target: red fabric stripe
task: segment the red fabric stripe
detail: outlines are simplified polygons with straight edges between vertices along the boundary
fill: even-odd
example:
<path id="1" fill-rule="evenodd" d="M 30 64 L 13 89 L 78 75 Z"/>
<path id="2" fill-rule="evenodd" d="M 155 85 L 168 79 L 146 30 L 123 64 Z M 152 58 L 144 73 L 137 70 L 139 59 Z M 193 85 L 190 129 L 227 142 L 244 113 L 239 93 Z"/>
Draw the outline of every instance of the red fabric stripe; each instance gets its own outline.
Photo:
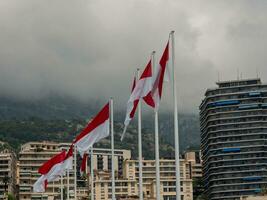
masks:
<path id="1" fill-rule="evenodd" d="M 66 156 L 66 152 L 65 150 L 60 153 L 56 155 L 46 162 L 40 167 L 38 171 L 39 173 L 45 175 L 43 174 L 47 174 L 50 171 L 53 166 L 64 161 Z"/>
<path id="2" fill-rule="evenodd" d="M 73 145 L 72 143 L 67 154 L 66 155 L 65 160 L 69 159 L 68 158 L 73 156 Z"/>
<path id="3" fill-rule="evenodd" d="M 152 96 L 152 92 L 150 92 L 146 95 L 148 96 L 143 97 L 143 100 L 150 106 L 154 108 L 155 108 L 155 104 L 154 100 Z"/>
<path id="4" fill-rule="evenodd" d="M 48 183 L 47 179 L 44 181 L 44 187 L 46 191 Z"/>
<path id="5" fill-rule="evenodd" d="M 167 62 L 169 59 L 169 42 L 168 42 L 165 49 L 160 61 L 160 68 L 161 66 L 160 73 L 160 77 L 158 87 L 159 93 L 160 99 L 162 95 L 162 90 L 164 78 L 165 71 Z"/>
<path id="6" fill-rule="evenodd" d="M 88 134 L 93 130 L 102 124 L 108 119 L 109 119 L 109 103 L 107 103 L 102 109 L 95 117 L 92 121 L 88 123 L 88 124 L 83 130 L 76 138 L 74 142 L 75 143 Z"/>
<path id="7" fill-rule="evenodd" d="M 136 77 L 135 75 L 132 87 L 131 91 L 132 93 L 136 85 Z"/>
<path id="8" fill-rule="evenodd" d="M 82 162 L 80 168 L 81 175 L 84 171 L 85 172 L 86 167 L 86 163 L 88 154 L 84 153 L 83 156 Z"/>
<path id="9" fill-rule="evenodd" d="M 141 76 L 140 79 L 149 78 L 147 77 L 152 77 L 152 70 L 151 59 L 148 63 Z"/>
<path id="10" fill-rule="evenodd" d="M 133 108 L 130 114 L 130 118 L 132 119 L 133 118 L 139 102 L 139 99 L 135 100 L 133 103 L 133 105 L 134 103 Z"/>

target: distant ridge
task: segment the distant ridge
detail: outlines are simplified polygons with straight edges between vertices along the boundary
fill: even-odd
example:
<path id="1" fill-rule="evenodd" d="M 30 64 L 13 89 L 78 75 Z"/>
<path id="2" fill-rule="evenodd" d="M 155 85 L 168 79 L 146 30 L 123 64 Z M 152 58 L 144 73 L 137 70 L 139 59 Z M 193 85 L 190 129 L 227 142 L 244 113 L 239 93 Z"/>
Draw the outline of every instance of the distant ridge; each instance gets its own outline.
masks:
<path id="1" fill-rule="evenodd" d="M 77 128 L 84 126 L 88 119 L 96 113 L 101 106 L 102 102 L 96 101 L 92 101 L 88 104 L 68 97 L 58 96 L 54 95 L 44 99 L 28 101 L 24 100 L 18 100 L 4 97 L 0 97 L 0 138 L 4 141 L 9 142 L 12 147 L 18 149 L 20 145 L 26 142 L 31 141 L 51 140 L 61 142 L 69 142 L 73 139 L 74 135 L 78 133 Z M 198 149 L 200 142 L 199 120 L 197 115 L 193 114 L 179 114 L 180 148 L 181 152 L 187 149 Z M 160 144 L 162 156 L 174 156 L 167 152 L 173 152 L 173 122 L 172 113 L 160 113 Z M 154 128 L 153 119 L 149 116 L 143 116 L 143 126 L 144 152 L 147 152 L 146 158 L 153 158 L 154 138 L 153 132 Z M 135 120 L 130 125 L 124 142 L 122 144 L 119 140 L 115 141 L 115 145 L 119 148 L 132 149 L 134 157 L 136 154 L 135 142 L 137 142 L 136 124 Z M 119 139 L 123 126 L 123 122 L 125 115 L 124 111 L 118 111 L 115 117 L 115 131 Z M 99 146 L 105 147 L 109 148 L 108 140 L 104 140 Z"/>

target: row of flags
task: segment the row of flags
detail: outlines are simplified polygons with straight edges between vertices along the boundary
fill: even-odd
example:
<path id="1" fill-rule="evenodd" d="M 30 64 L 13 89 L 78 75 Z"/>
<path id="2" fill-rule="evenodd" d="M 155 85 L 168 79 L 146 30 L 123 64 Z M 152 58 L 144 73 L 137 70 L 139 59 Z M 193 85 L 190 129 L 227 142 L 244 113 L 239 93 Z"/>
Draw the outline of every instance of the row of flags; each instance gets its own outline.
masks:
<path id="1" fill-rule="evenodd" d="M 135 75 L 131 93 L 131 95 L 128 101 L 127 106 L 127 111 L 125 120 L 124 125 L 125 125 L 121 139 L 122 141 L 127 128 L 127 127 L 134 116 L 137 107 L 140 100 L 141 99 L 143 99 L 146 104 L 151 107 L 155 109 L 158 109 L 160 101 L 162 94 L 163 84 L 164 80 L 168 81 L 169 79 L 169 75 L 167 72 L 165 76 L 165 72 L 166 70 L 169 57 L 169 41 L 168 41 L 165 49 L 161 58 L 158 66 L 154 68 L 155 72 L 153 74 L 152 71 L 152 60 L 150 59 L 148 63 L 140 77 L 137 83 L 136 82 L 137 77 Z"/>
<path id="2" fill-rule="evenodd" d="M 109 125 L 110 127 L 109 118 L 109 108 L 110 106 L 108 102 L 91 122 L 83 129 L 81 133 L 77 136 L 67 152 L 64 150 L 50 159 L 41 166 L 38 171 L 42 175 L 35 183 L 33 187 L 34 192 L 45 192 L 48 183 L 58 180 L 60 177 L 65 175 L 67 171 L 73 169 L 73 163 L 74 147 L 78 151 L 82 158 L 81 173 L 85 172 L 85 162 L 87 158 L 90 148 L 96 143 L 103 138 L 107 137 L 109 134 Z"/>
<path id="3" fill-rule="evenodd" d="M 84 173 L 86 166 L 86 161 L 90 151 L 94 144 L 98 142 L 103 138 L 107 137 L 111 133 L 111 140 L 112 155 L 114 155 L 113 122 L 113 100 L 112 103 L 112 112 L 110 112 L 111 108 L 111 101 L 108 102 L 92 120 L 87 125 L 75 139 L 71 145 L 67 153 L 63 151 L 53 157 L 42 165 L 39 169 L 41 176 L 34 184 L 34 192 L 44 192 L 48 183 L 57 180 L 68 172 L 73 167 L 73 156 L 74 158 L 75 173 L 77 173 L 76 166 L 76 151 L 78 151 L 82 159 L 82 162 L 80 170 Z M 154 66 L 154 57 L 151 57 L 140 76 L 136 72 L 132 85 L 130 98 L 127 103 L 127 108 L 123 132 L 121 136 L 121 142 L 123 139 L 129 124 L 134 117 L 136 111 L 141 100 L 155 111 L 155 124 L 158 124 L 157 113 L 162 95 L 163 86 L 163 82 L 170 80 L 170 69 L 168 68 L 169 54 L 169 40 L 168 40 L 158 65 Z M 139 151 L 139 190 L 140 199 L 142 199 L 142 155 L 141 132 L 141 118 L 138 123 Z M 159 200 L 159 189 L 160 185 L 159 172 L 159 156 L 158 149 L 156 149 L 156 160 L 157 188 L 158 192 L 157 195 L 157 200 Z M 115 200 L 115 192 L 114 171 L 114 167 L 112 173 L 112 199 Z M 156 148 L 158 148 L 158 125 L 156 125 L 155 128 Z M 176 187 L 179 186 L 179 181 L 176 180 Z M 175 149 L 179 152 L 179 147 Z M 179 165 L 177 170 L 179 174 Z M 177 158 L 179 161 L 179 153 Z M 180 178 L 177 174 L 176 178 Z M 180 197 L 175 198 L 180 200 Z M 174 68 L 172 72 L 174 74 Z M 112 166 L 113 164 L 113 159 L 112 160 Z"/>

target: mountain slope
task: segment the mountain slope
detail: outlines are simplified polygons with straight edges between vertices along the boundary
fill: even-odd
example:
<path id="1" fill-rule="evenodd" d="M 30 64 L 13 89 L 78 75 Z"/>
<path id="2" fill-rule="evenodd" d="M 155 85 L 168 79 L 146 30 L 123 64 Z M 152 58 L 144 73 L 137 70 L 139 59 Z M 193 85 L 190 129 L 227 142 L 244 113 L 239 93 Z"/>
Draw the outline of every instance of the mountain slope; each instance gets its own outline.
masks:
<path id="1" fill-rule="evenodd" d="M 30 141 L 37 141 L 48 140 L 62 142 L 70 142 L 79 132 L 78 128 L 84 127 L 88 119 L 97 113 L 100 106 L 98 102 L 87 104 L 68 98 L 55 96 L 51 98 L 34 101 L 21 101 L 5 98 L 0 98 L 0 140 L 6 141 L 14 148 L 18 150 L 21 144 Z M 179 114 L 179 124 L 180 152 L 188 148 L 199 148 L 200 138 L 198 116 L 191 114 Z M 120 136 L 123 128 L 124 112 L 117 112 L 114 117 L 115 119 L 115 148 L 131 149 L 134 157 L 137 155 L 137 126 L 135 119 L 129 127 L 124 141 L 120 143 Z M 160 148 L 161 156 L 173 156 L 173 148 L 174 142 L 172 113 L 163 112 L 159 114 L 160 138 Z M 154 157 L 154 129 L 153 114 L 145 114 L 142 120 L 143 130 L 142 128 L 143 149 L 144 155 L 146 159 Z M 105 138 L 101 143 L 97 144 L 98 147 L 110 147 L 109 140 Z"/>

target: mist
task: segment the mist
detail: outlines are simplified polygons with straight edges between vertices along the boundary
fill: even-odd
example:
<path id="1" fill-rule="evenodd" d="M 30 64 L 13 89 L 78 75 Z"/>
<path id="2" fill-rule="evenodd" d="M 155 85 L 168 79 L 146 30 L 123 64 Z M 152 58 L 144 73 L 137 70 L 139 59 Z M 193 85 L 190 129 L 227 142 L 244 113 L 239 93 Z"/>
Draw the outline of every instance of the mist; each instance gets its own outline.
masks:
<path id="1" fill-rule="evenodd" d="M 137 67 L 143 69 L 150 58 L 151 52 L 156 51 L 158 61 L 166 44 L 170 30 L 175 30 L 175 55 L 178 99 L 180 111 L 194 113 L 198 112 L 198 107 L 206 89 L 214 87 L 217 80 L 229 80 L 239 78 L 250 78 L 261 77 L 263 82 L 267 80 L 266 54 L 267 42 L 267 2 L 263 0 L 255 1 L 244 0 L 226 1 L 205 1 L 147 0 L 78 0 L 74 1 L 66 0 L 45 1 L 27 0 L 0 1 L 0 95 L 24 100 L 41 99 L 54 94 L 66 95 L 81 101 L 99 100 L 103 102 L 111 96 L 115 99 L 117 108 L 125 109 L 130 93 L 130 88 L 134 73 Z M 171 84 L 165 83 L 162 105 L 162 109 L 171 109 Z"/>

